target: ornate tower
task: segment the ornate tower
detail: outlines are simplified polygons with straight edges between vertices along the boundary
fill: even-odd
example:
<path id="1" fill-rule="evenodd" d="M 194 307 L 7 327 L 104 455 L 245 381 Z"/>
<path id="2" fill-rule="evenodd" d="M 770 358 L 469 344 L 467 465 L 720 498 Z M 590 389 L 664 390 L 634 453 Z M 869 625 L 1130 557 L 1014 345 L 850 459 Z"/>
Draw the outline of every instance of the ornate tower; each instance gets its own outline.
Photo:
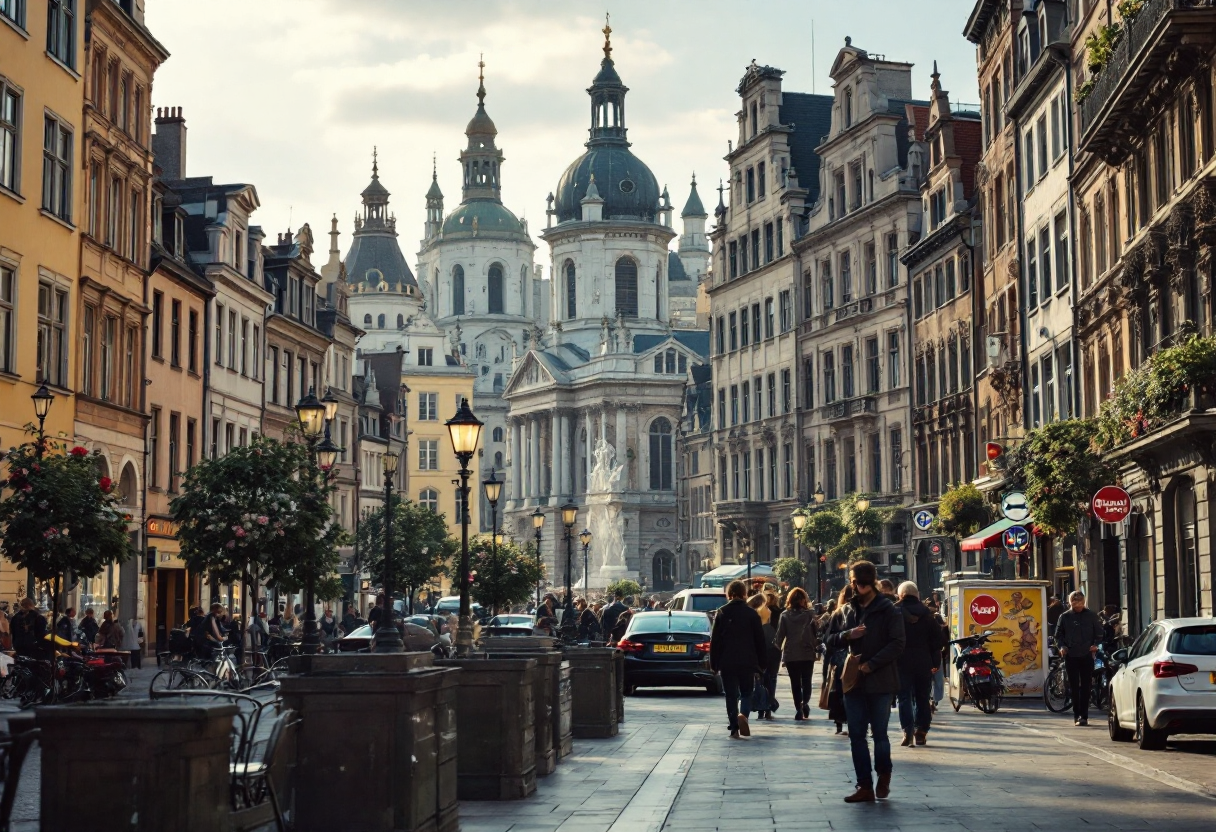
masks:
<path id="1" fill-rule="evenodd" d="M 679 240 L 678 256 L 689 279 L 699 282 L 706 273 L 709 263 L 709 249 L 705 228 L 708 215 L 699 197 L 694 172 L 691 183 L 689 196 L 681 213 L 683 232 Z"/>

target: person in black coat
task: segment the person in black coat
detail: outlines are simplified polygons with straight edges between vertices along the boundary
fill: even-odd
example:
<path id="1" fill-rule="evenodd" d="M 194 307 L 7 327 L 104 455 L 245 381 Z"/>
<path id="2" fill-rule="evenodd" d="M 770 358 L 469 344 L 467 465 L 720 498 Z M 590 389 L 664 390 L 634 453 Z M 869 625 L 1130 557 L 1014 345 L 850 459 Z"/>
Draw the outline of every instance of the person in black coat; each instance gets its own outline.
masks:
<path id="1" fill-rule="evenodd" d="M 933 613 L 919 600 L 919 590 L 915 583 L 906 580 L 898 588 L 899 608 L 903 616 L 906 641 L 904 650 L 897 661 L 901 683 L 898 697 L 900 723 L 904 736 L 901 746 L 926 745 L 932 712 L 930 696 L 934 676 L 941 663 L 941 630 Z"/>
<path id="2" fill-rule="evenodd" d="M 614 593 L 614 601 L 602 611 L 600 619 L 601 627 L 604 633 L 613 633 L 617 620 L 620 615 L 628 609 L 623 602 L 624 594 L 621 590 Z"/>
<path id="3" fill-rule="evenodd" d="M 829 634 L 825 640 L 826 650 L 848 649 L 847 671 L 852 663 L 857 665 L 857 677 L 854 685 L 843 693 L 857 787 L 854 793 L 844 798 L 846 803 L 869 802 L 889 796 L 892 768 L 888 730 L 892 699 L 900 687 L 897 660 L 904 649 L 905 637 L 903 616 L 892 601 L 877 590 L 877 569 L 869 561 L 858 561 L 851 566 L 851 582 L 855 597 L 841 609 L 841 632 Z M 872 732 L 874 740 L 873 771 L 878 773 L 878 782 L 874 785 L 867 734 Z"/>
<path id="4" fill-rule="evenodd" d="M 767 650 L 760 616 L 745 603 L 746 587 L 743 581 L 731 581 L 727 588 L 728 603 L 718 610 L 712 625 L 710 657 L 711 669 L 720 675 L 725 694 L 731 739 L 750 736 L 748 717 L 752 709 L 751 699 L 756 676 L 767 668 Z"/>

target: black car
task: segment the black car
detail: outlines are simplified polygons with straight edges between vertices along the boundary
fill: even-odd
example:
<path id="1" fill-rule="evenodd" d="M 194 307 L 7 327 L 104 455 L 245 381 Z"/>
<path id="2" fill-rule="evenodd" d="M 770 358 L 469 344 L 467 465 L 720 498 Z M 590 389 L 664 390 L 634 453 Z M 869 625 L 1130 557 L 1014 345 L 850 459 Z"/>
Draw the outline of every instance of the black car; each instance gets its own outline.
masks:
<path id="1" fill-rule="evenodd" d="M 710 668 L 710 619 L 704 612 L 668 611 L 636 612 L 617 647 L 625 653 L 624 689 L 627 694 L 633 694 L 638 687 L 701 687 L 711 694 L 720 693 L 719 681 Z"/>

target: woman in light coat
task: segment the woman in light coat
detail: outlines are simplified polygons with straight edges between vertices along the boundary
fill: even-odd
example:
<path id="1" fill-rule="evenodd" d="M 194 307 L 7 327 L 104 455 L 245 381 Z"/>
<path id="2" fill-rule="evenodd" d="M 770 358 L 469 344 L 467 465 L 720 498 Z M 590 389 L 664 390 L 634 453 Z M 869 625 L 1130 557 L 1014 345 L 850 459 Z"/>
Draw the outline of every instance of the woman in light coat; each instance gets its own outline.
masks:
<path id="1" fill-rule="evenodd" d="M 803 721 L 809 718 L 809 703 L 812 687 L 813 669 L 818 647 L 817 625 L 813 614 L 810 610 L 808 594 L 801 588 L 795 588 L 787 595 L 786 608 L 779 620 L 775 642 L 782 652 L 782 660 L 786 667 L 789 675 L 795 709 L 795 721 Z"/>

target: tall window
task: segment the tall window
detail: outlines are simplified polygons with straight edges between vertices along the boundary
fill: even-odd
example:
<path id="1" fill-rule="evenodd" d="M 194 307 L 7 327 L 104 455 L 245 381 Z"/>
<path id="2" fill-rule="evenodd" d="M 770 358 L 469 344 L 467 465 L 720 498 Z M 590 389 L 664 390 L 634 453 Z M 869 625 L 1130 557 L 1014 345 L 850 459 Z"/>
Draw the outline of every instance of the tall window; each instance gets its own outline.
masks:
<path id="1" fill-rule="evenodd" d="M 438 421 L 438 393 L 434 393 L 420 392 L 418 396 L 419 408 L 418 419 L 421 421 Z"/>
<path id="2" fill-rule="evenodd" d="M 864 245 L 865 290 L 865 295 L 872 295 L 876 293 L 878 286 L 876 248 L 874 242 L 869 242 Z"/>
<path id="3" fill-rule="evenodd" d="M 870 490 L 875 493 L 881 493 L 882 489 L 882 442 L 880 433 L 875 433 L 870 436 L 870 459 L 871 477 Z"/>
<path id="4" fill-rule="evenodd" d="M 849 251 L 840 252 L 839 263 L 839 271 L 841 291 L 841 299 L 842 303 L 848 303 L 852 300 L 853 292 L 851 269 L 851 256 Z"/>
<path id="5" fill-rule="evenodd" d="M 23 29 L 25 26 L 25 0 L 0 0 L 0 15 L 5 17 Z"/>
<path id="6" fill-rule="evenodd" d="M 879 342 L 877 337 L 867 338 L 865 346 L 866 356 L 867 393 L 872 394 L 879 392 L 881 384 L 881 363 L 879 351 Z"/>
<path id="7" fill-rule="evenodd" d="M 455 522 L 463 522 L 466 518 L 467 507 L 465 503 L 465 496 L 462 490 L 458 488 L 455 494 L 455 514 L 454 518 Z"/>
<path id="8" fill-rule="evenodd" d="M 122 405 L 129 407 L 134 407 L 136 403 L 135 390 L 135 359 L 138 330 L 135 326 L 126 328 L 123 348 L 122 391 Z"/>
<path id="9" fill-rule="evenodd" d="M 789 443 L 783 444 L 783 469 L 782 473 L 783 485 L 782 498 L 788 499 L 792 496 L 793 486 L 793 445 Z"/>
<path id="10" fill-rule="evenodd" d="M 248 374 L 250 366 L 250 349 L 249 335 L 250 323 L 248 318 L 241 317 L 240 364 L 239 369 L 242 375 Z M 176 350 L 176 339 L 174 347 Z"/>
<path id="11" fill-rule="evenodd" d="M 823 399 L 825 404 L 832 404 L 836 399 L 834 353 L 829 351 L 822 354 L 821 364 L 823 369 Z"/>
<path id="12" fill-rule="evenodd" d="M 14 367 L 15 290 L 16 278 L 14 270 L 0 263 L 0 371 L 12 372 Z"/>
<path id="13" fill-rule="evenodd" d="M 419 348 L 418 353 L 418 366 L 433 366 L 433 348 Z"/>
<path id="14" fill-rule="evenodd" d="M 181 301 L 174 299 L 171 303 L 170 337 L 171 337 L 170 349 L 172 366 L 177 367 L 181 367 Z"/>
<path id="15" fill-rule="evenodd" d="M 19 167 L 20 105 L 21 98 L 18 92 L 7 85 L 4 79 L 0 77 L 0 186 L 15 192 L 19 189 Z M 5 0 L 0 0 L 0 13 L 3 13 Z"/>
<path id="16" fill-rule="evenodd" d="M 68 305 L 68 294 L 65 290 L 47 283 L 40 283 L 38 293 L 38 331 L 37 348 L 39 380 L 61 387 L 67 386 L 67 356 L 66 329 Z"/>
<path id="17" fill-rule="evenodd" d="M 834 440 L 827 440 L 824 444 L 824 471 L 826 500 L 831 501 L 837 499 L 838 494 L 837 487 L 837 466 L 836 445 Z"/>
<path id="18" fill-rule="evenodd" d="M 621 257 L 615 264 L 615 291 L 616 311 L 628 318 L 638 318 L 638 276 L 637 263 L 628 257 Z"/>
<path id="19" fill-rule="evenodd" d="M 418 444 L 419 448 L 419 471 L 434 471 L 439 469 L 438 460 L 438 440 L 419 440 Z"/>
<path id="20" fill-rule="evenodd" d="M 191 309 L 188 313 L 188 331 L 187 352 L 188 370 L 191 372 L 198 372 L 198 352 L 199 318 L 197 310 Z"/>
<path id="21" fill-rule="evenodd" d="M 261 334 L 260 327 L 254 323 L 253 327 L 252 358 L 250 370 L 250 376 L 257 380 L 261 375 L 260 364 L 262 359 L 261 342 Z"/>
<path id="22" fill-rule="evenodd" d="M 222 366 L 223 360 L 223 332 L 224 306 L 217 302 L 215 305 L 215 325 L 213 337 L 214 345 L 214 361 L 216 365 Z"/>
<path id="23" fill-rule="evenodd" d="M 841 349 L 841 377 L 842 397 L 847 399 L 854 397 L 854 351 L 852 345 L 844 345 Z"/>
<path id="24" fill-rule="evenodd" d="M 153 407 L 150 414 L 148 448 L 148 486 L 154 489 L 159 488 L 160 478 L 160 469 L 159 446 L 161 426 L 161 410 L 157 407 Z M 217 456 L 217 450 L 213 444 L 213 456 Z M 213 443 L 219 439 L 213 434 Z"/>
<path id="25" fill-rule="evenodd" d="M 501 314 L 504 310 L 504 284 L 502 268 L 498 265 L 494 265 L 489 268 L 488 279 L 488 312 L 492 314 Z"/>
<path id="26" fill-rule="evenodd" d="M 82 393 L 88 396 L 95 395 L 94 355 L 96 332 L 96 307 L 86 304 L 83 309 L 81 340 L 81 353 L 80 357 Z"/>
<path id="27" fill-rule="evenodd" d="M 737 313 L 732 311 L 728 315 L 729 323 L 729 343 L 731 352 L 738 349 L 738 320 Z"/>
<path id="28" fill-rule="evenodd" d="M 894 331 L 888 333 L 888 367 L 889 389 L 894 390 L 900 386 L 901 378 L 900 338 L 898 332 Z"/>
<path id="29" fill-rule="evenodd" d="M 228 369 L 235 370 L 238 357 L 237 351 L 238 317 L 237 310 L 229 309 L 228 314 L 228 331 L 227 329 L 228 341 L 227 347 L 228 355 Z M 301 391 L 303 393 L 304 385 L 303 373 L 301 373 Z"/>
<path id="30" fill-rule="evenodd" d="M 765 337 L 770 338 L 774 336 L 775 321 L 774 306 L 774 299 L 770 297 L 765 300 Z"/>
<path id="31" fill-rule="evenodd" d="M 452 295 L 451 302 L 453 315 L 461 315 L 465 314 L 465 277 L 463 267 L 457 264 L 453 269 L 452 278 Z"/>
<path id="32" fill-rule="evenodd" d="M 151 353 L 154 358 L 162 358 L 163 306 L 164 298 L 162 292 L 156 290 L 153 294 L 152 305 L 151 340 Z"/>
<path id="33" fill-rule="evenodd" d="M 177 413 L 170 413 L 169 420 L 168 453 L 168 492 L 174 492 L 178 490 L 179 467 L 180 417 Z"/>
<path id="34" fill-rule="evenodd" d="M 672 428 L 670 422 L 664 418 L 658 418 L 652 423 L 649 432 L 650 474 L 650 489 L 655 490 L 671 490 L 673 486 L 672 471 Z"/>
<path id="35" fill-rule="evenodd" d="M 141 206 L 142 199 L 139 190 L 132 190 L 127 205 L 128 210 L 127 227 L 127 256 L 132 260 L 138 263 L 142 261 L 140 254 L 140 230 L 142 225 Z"/>
<path id="36" fill-rule="evenodd" d="M 99 398 L 109 401 L 113 398 L 115 378 L 115 355 L 117 331 L 117 319 L 111 316 L 105 316 L 102 325 L 100 349 L 100 370 L 99 375 L 100 387 Z"/>
<path id="37" fill-rule="evenodd" d="M 47 0 L 47 52 L 66 66 L 75 68 L 75 0 Z"/>
<path id="38" fill-rule="evenodd" d="M 741 405 L 742 421 L 746 423 L 751 417 L 751 385 L 749 381 L 744 381 L 741 386 Z"/>
<path id="39" fill-rule="evenodd" d="M 767 377 L 767 413 L 770 418 L 775 416 L 777 412 L 776 401 L 776 373 L 769 373 Z"/>
<path id="40" fill-rule="evenodd" d="M 46 116 L 44 122 L 44 160 L 42 202 L 42 209 L 67 222 L 71 222 L 72 204 L 72 171 L 73 135 L 70 129 L 56 118 Z M 52 0 L 51 8 L 56 4 Z"/>
<path id="41" fill-rule="evenodd" d="M 187 471 L 194 466 L 196 459 L 196 445 L 197 423 L 195 419 L 187 417 L 185 445 L 185 470 Z"/>
<path id="42" fill-rule="evenodd" d="M 790 413 L 792 409 L 792 372 L 789 368 L 781 370 L 782 390 L 782 413 Z"/>
<path id="43" fill-rule="evenodd" d="M 438 491 L 432 488 L 426 488 L 421 491 L 419 495 L 419 504 L 424 508 L 428 509 L 437 515 L 439 512 L 439 498 Z"/>
<path id="44" fill-rule="evenodd" d="M 791 294 L 790 290 L 786 289 L 779 292 L 780 322 L 781 332 L 786 332 L 792 327 L 792 315 Z"/>
<path id="45" fill-rule="evenodd" d="M 1062 291 L 1068 283 L 1068 226 L 1065 214 L 1061 213 L 1054 218 L 1054 228 L 1056 241 L 1055 258 L 1055 291 Z"/>
<path id="46" fill-rule="evenodd" d="M 958 341 L 955 333 L 951 333 L 948 339 L 948 376 L 949 392 L 952 394 L 957 393 L 959 388 L 959 354 Z"/>
<path id="47" fill-rule="evenodd" d="M 740 311 L 740 346 L 745 347 L 751 343 L 750 334 L 750 321 L 747 306 Z"/>
<path id="48" fill-rule="evenodd" d="M 887 273 L 888 287 L 898 286 L 899 274 L 898 239 L 898 234 L 892 233 L 887 235 L 886 239 L 887 243 Z"/>
<path id="49" fill-rule="evenodd" d="M 566 298 L 566 315 L 567 319 L 573 319 L 577 317 L 577 292 L 576 271 L 575 266 L 572 260 L 567 260 L 564 267 Z M 719 353 L 722 349 L 719 345 Z"/>

